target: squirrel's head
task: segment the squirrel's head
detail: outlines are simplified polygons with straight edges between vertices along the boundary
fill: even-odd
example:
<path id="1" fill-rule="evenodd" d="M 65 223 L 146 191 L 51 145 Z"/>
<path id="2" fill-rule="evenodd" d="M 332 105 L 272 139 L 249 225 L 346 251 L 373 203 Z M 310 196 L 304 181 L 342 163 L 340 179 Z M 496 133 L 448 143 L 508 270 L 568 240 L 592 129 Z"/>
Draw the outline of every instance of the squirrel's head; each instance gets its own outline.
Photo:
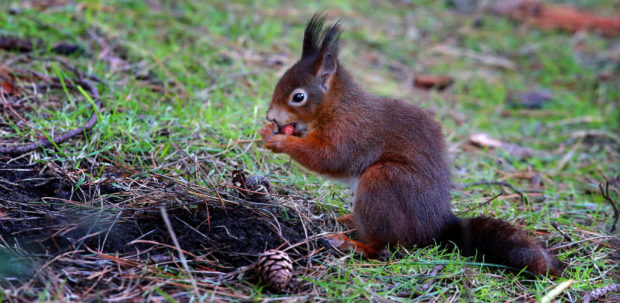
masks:
<path id="1" fill-rule="evenodd" d="M 306 27 L 304 35 L 302 56 L 282 77 L 276 86 L 267 114 L 267 120 L 277 123 L 281 127 L 291 124 L 295 126 L 295 135 L 304 135 L 308 128 L 319 116 L 320 112 L 332 106 L 334 93 L 333 80 L 339 66 L 338 61 L 338 45 L 341 32 L 340 21 L 324 30 L 325 16 L 315 14 Z"/>

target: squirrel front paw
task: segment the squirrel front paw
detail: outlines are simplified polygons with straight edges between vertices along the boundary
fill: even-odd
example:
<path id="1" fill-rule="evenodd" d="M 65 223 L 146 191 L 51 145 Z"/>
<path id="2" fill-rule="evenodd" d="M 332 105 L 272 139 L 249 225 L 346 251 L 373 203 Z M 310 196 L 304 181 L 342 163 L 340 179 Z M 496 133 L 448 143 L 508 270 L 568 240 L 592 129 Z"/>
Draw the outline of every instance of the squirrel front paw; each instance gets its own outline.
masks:
<path id="1" fill-rule="evenodd" d="M 259 131 L 259 135 L 260 134 L 264 143 L 266 144 L 270 138 L 277 134 L 279 128 L 277 124 L 272 122 L 265 124 Z"/>
<path id="2" fill-rule="evenodd" d="M 265 147 L 275 153 L 281 153 L 284 151 L 284 147 L 287 136 L 282 134 L 274 134 L 267 138 L 265 145 Z"/>

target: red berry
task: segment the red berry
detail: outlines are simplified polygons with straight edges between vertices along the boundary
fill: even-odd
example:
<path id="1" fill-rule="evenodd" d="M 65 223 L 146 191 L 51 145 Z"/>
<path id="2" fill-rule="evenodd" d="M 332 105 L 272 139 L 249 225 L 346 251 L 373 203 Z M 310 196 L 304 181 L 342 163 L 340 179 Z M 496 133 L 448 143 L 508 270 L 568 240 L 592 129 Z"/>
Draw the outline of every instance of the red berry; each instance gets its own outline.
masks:
<path id="1" fill-rule="evenodd" d="M 289 125 L 285 125 L 282 129 L 282 132 L 286 135 L 292 135 L 294 133 L 295 129 L 293 124 L 287 124 Z"/>

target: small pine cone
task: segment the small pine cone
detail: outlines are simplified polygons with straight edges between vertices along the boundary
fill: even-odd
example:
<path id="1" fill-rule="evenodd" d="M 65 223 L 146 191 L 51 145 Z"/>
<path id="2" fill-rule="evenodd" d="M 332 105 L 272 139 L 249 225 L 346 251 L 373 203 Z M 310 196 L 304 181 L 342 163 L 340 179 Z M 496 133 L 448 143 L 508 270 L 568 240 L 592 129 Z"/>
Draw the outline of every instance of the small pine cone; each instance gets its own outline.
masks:
<path id="1" fill-rule="evenodd" d="M 260 202 L 265 202 L 268 200 L 271 189 L 271 185 L 268 177 L 263 176 L 259 175 L 254 175 L 246 176 L 243 170 L 234 170 L 232 173 L 232 182 L 241 198 L 247 199 L 251 201 Z"/>
<path id="2" fill-rule="evenodd" d="M 260 278 L 263 282 L 271 285 L 276 290 L 280 291 L 285 289 L 288 285 L 292 277 L 293 266 L 290 258 L 287 253 L 275 249 L 271 249 L 261 254 L 258 259 L 255 265 L 255 270 Z"/>

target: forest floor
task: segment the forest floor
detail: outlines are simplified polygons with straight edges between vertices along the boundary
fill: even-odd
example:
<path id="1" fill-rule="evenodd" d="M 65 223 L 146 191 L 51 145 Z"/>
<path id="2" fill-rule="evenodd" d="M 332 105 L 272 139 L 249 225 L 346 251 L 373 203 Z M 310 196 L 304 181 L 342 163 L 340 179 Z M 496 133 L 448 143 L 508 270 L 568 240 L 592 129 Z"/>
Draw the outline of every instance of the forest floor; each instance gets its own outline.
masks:
<path id="1" fill-rule="evenodd" d="M 556 298 L 575 303 L 600 288 L 620 283 L 620 242 L 617 221 L 620 188 L 620 38 L 604 30 L 578 30 L 550 28 L 506 14 L 486 1 L 333 1 L 319 4 L 305 1 L 120 1 L 3 1 L 0 10 L 0 301 L 298 301 L 486 301 L 490 302 L 537 301 L 566 280 L 574 281 Z M 393 249 L 374 261 L 328 247 L 323 236 L 348 230 L 334 219 L 351 211 L 349 190 L 301 167 L 285 155 L 275 155 L 264 149 L 259 135 L 276 81 L 301 53 L 303 29 L 315 11 L 325 11 L 329 21 L 343 20 L 341 63 L 353 72 L 358 82 L 373 93 L 402 99 L 431 111 L 443 127 L 452 168 L 453 210 L 461 217 L 484 215 L 500 218 L 526 230 L 568 266 L 562 278 L 551 279 L 498 265 L 478 262 L 437 246 Z M 273 247 L 287 252 L 293 262 L 293 279 L 286 289 L 277 291 L 259 280 L 251 269 L 259 254 Z M 566 1 L 583 12 L 620 17 L 618 1 Z M 439 75 L 451 78 L 441 87 L 423 88 L 423 75 Z M 620 294 L 599 290 L 601 301 L 618 302 Z M 64 136 L 64 142 L 47 144 Z"/>

